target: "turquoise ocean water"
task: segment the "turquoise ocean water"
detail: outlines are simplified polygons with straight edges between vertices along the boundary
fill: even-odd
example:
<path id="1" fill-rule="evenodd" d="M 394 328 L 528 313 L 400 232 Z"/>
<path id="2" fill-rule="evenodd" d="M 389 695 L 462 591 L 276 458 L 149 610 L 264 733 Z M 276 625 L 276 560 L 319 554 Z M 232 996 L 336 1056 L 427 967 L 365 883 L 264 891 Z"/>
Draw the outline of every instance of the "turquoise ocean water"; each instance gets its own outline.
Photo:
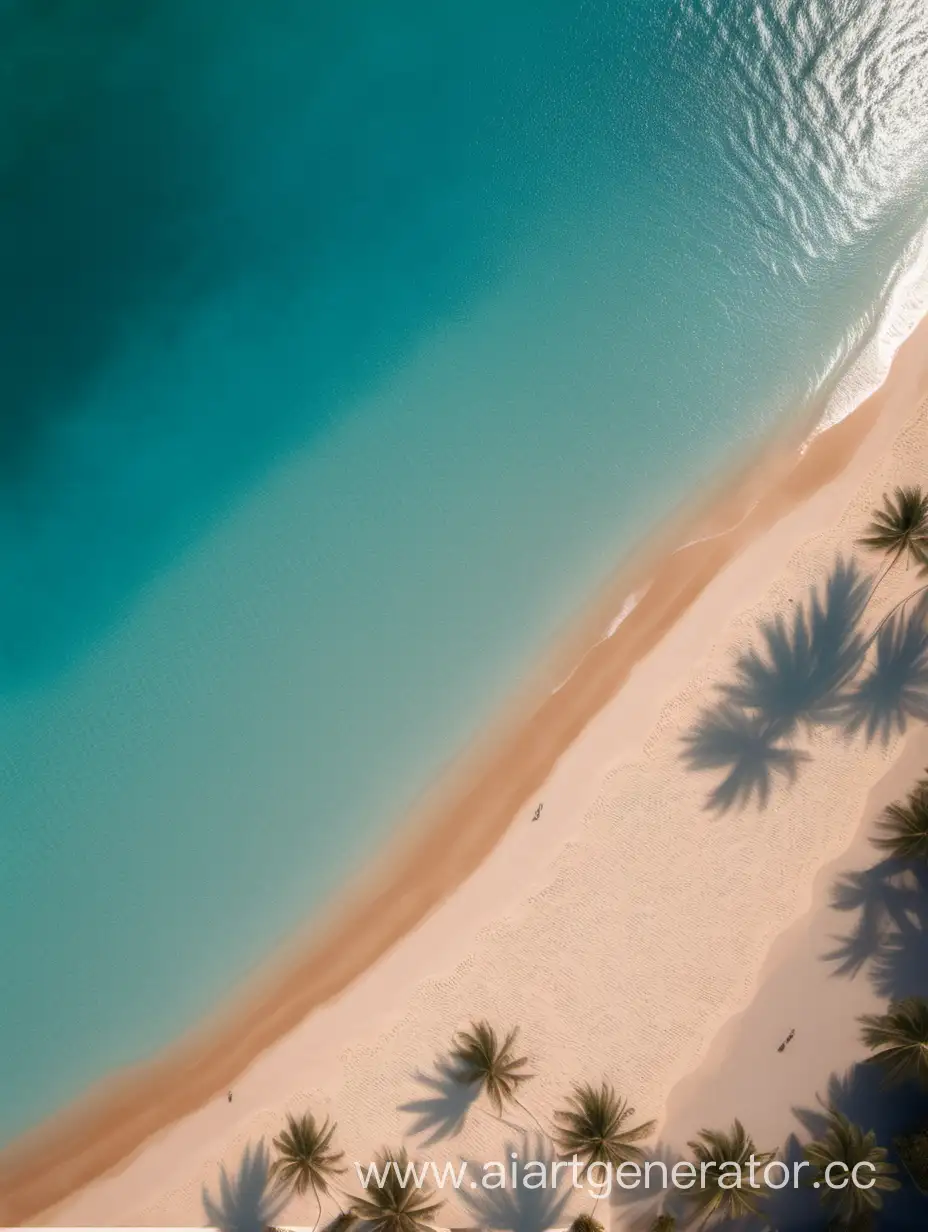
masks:
<path id="1" fill-rule="evenodd" d="M 921 311 L 921 235 L 928 213 L 928 11 L 920 0 L 687 0 L 359 0 L 354 4 L 180 0 L 0 0 L 0 1141 L 41 1119 L 112 1068 L 150 1055 L 217 1003 L 376 850 L 404 810 L 519 679 L 532 658 L 640 535 L 741 445 L 840 378 L 835 415 L 878 380 L 899 337 Z"/>

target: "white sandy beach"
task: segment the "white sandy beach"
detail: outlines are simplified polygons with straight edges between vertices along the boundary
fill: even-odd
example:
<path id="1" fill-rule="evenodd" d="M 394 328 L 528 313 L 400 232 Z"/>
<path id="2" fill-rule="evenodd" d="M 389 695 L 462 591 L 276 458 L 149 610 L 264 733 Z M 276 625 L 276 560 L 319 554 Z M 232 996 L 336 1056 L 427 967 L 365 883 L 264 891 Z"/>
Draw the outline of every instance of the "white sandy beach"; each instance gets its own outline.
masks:
<path id="1" fill-rule="evenodd" d="M 148 1140 L 134 1156 L 34 1221 L 64 1225 L 193 1225 L 205 1223 L 204 1190 L 219 1201 L 222 1168 L 235 1186 L 245 1153 L 278 1132 L 288 1111 L 332 1115 L 347 1159 L 368 1161 L 380 1146 L 404 1143 L 421 1158 L 503 1159 L 509 1148 L 536 1157 L 519 1133 L 474 1110 L 461 1117 L 435 1072 L 454 1030 L 482 1016 L 505 1028 L 516 1024 L 537 1077 L 524 1089 L 526 1105 L 545 1120 L 575 1080 L 607 1078 L 636 1106 L 640 1119 L 659 1118 L 659 1139 L 677 1150 L 701 1125 L 722 1125 L 738 1114 L 757 1139 L 775 1146 L 797 1128 L 792 1107 L 812 1104 L 832 1072 L 861 1058 L 855 1016 L 879 1005 L 868 979 L 836 979 L 822 952 L 828 937 L 848 927 L 827 905 L 837 872 L 872 864 L 865 830 L 882 807 L 909 787 L 928 761 L 928 740 L 921 730 L 883 744 L 820 729 L 800 745 L 813 754 L 792 786 L 775 782 L 768 805 L 707 812 L 705 798 L 719 777 L 691 772 L 681 759 L 681 740 L 730 668 L 733 653 L 756 643 L 759 623 L 803 601 L 843 552 L 871 571 L 878 564 L 853 547 L 872 509 L 893 484 L 923 482 L 928 471 L 928 333 L 923 326 L 904 348 L 849 465 L 740 548 L 634 668 L 626 682 L 559 760 L 540 793 L 529 799 L 482 865 L 422 922 L 348 987 L 268 1048 L 235 1080 L 231 1104 L 224 1093 Z M 913 586 L 900 566 L 882 587 L 871 611 L 874 618 Z M 492 1221 L 490 1216 L 453 1202 L 440 1222 L 453 1227 Z M 311 1198 L 291 1202 L 276 1222 L 310 1225 L 316 1212 Z M 640 1210 L 614 1208 L 611 1226 L 638 1226 Z M 797 1038 L 781 1056 L 775 1046 L 792 1027 Z M 644 601 L 626 623 L 647 617 Z"/>

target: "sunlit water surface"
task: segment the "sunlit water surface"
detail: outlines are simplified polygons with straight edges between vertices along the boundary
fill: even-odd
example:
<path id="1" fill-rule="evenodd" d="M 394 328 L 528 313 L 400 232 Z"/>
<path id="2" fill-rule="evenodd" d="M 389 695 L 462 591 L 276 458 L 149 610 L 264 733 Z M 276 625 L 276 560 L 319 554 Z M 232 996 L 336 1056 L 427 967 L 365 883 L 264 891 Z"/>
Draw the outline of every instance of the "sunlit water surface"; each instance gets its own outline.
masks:
<path id="1" fill-rule="evenodd" d="M 4 0 L 0 5 L 0 658 L 0 1133 L 10 1138 L 115 1067 L 149 1055 L 214 1005 L 378 847 L 407 806 L 517 680 L 532 657 L 637 538 L 727 457 L 827 385 L 837 417 L 880 378 L 895 346 L 922 309 L 921 232 L 928 213 L 928 9 L 918 0 L 691 3 L 537 0 L 370 0 L 341 4 Z"/>

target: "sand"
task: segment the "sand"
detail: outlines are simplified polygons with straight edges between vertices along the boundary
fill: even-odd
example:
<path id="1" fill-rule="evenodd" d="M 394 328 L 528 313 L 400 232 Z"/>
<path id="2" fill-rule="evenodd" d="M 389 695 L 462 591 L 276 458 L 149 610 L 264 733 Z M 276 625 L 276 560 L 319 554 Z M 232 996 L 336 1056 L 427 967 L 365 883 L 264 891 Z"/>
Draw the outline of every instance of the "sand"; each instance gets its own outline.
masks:
<path id="1" fill-rule="evenodd" d="M 287 1111 L 331 1114 L 349 1160 L 368 1160 L 379 1146 L 406 1141 L 418 1154 L 436 1159 L 503 1159 L 511 1143 L 524 1157 L 544 1148 L 475 1109 L 465 1115 L 435 1071 L 454 1029 L 479 1016 L 519 1026 L 536 1075 L 524 1100 L 543 1119 L 561 1100 L 571 1081 L 607 1076 L 647 1118 L 659 1117 L 665 1142 L 683 1141 L 696 1125 L 737 1113 L 766 1133 L 787 1133 L 789 1100 L 811 1100 L 834 1056 L 859 1056 L 852 1016 L 871 1003 L 865 993 L 827 1002 L 836 1040 L 809 1052 L 798 1011 L 811 1015 L 832 987 L 802 917 L 828 884 L 823 870 L 846 850 L 880 781 L 898 791 L 916 771 L 911 756 L 888 781 L 903 741 L 849 742 L 833 731 L 815 732 L 807 743 L 814 755 L 792 786 L 776 785 L 766 808 L 751 804 L 719 815 L 704 806 L 717 776 L 693 773 L 680 758 L 681 739 L 730 667 L 732 653 L 756 642 L 758 623 L 800 601 L 853 546 L 872 506 L 892 483 L 924 481 L 928 459 L 928 322 L 902 348 L 885 385 L 850 418 L 813 441 L 800 458 L 781 441 L 675 531 L 677 541 L 714 536 L 637 563 L 579 626 L 585 636 L 634 589 L 647 591 L 613 636 L 591 646 L 558 690 L 501 723 L 415 821 L 401 843 L 335 911 L 231 1007 L 147 1071 L 125 1075 L 0 1156 L 0 1221 L 116 1225 L 205 1223 L 204 1194 L 219 1200 L 222 1168 L 244 1202 L 242 1160 L 277 1131 Z M 773 956 L 802 968 L 803 998 L 774 1014 L 766 1008 Z M 797 1030 L 788 1096 L 766 1053 L 788 1017 Z M 511 1211 L 475 1210 L 458 1197 L 442 1219 L 450 1225 L 515 1222 Z M 900 568 L 881 587 L 874 617 L 912 584 Z M 314 1203 L 293 1200 L 277 1222 L 313 1223 Z M 753 1005 L 764 1024 L 764 1067 L 751 1054 Z M 541 1221 L 555 1226 L 571 1212 L 551 1209 Z M 577 631 L 567 641 L 576 660 Z"/>
<path id="2" fill-rule="evenodd" d="M 773 944 L 765 960 L 749 1005 L 717 1034 L 698 1069 L 675 1087 L 667 1104 L 661 1135 L 670 1148 L 681 1149 L 701 1126 L 730 1124 L 735 1115 L 750 1121 L 750 1130 L 760 1144 L 780 1145 L 799 1128 L 793 1110 L 814 1104 L 816 1095 L 827 1099 L 830 1076 L 840 1076 L 868 1055 L 860 1040 L 858 1016 L 883 1011 L 886 1003 L 865 968 L 843 970 L 843 958 L 832 957 L 859 923 L 859 912 L 840 909 L 835 889 L 878 863 L 883 855 L 871 844 L 876 822 L 888 804 L 903 798 L 928 769 L 928 729 L 919 724 L 906 735 L 900 755 L 865 796 L 851 845 L 818 871 L 806 893 L 812 904 Z M 781 1055 L 777 1049 L 791 1030 L 797 1033 Z"/>

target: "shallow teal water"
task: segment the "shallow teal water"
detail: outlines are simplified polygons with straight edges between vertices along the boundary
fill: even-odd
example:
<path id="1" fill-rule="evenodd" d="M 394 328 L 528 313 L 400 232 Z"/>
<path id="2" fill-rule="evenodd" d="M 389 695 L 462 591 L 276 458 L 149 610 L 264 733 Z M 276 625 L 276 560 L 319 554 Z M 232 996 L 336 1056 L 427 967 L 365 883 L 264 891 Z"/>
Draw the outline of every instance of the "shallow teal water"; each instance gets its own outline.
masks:
<path id="1" fill-rule="evenodd" d="M 0 2 L 0 371 L 0 936 L 0 1137 L 14 1136 L 113 1067 L 149 1055 L 229 991 L 369 853 L 624 550 L 727 455 L 802 401 L 874 330 L 907 246 L 928 217 L 928 16 L 917 1 L 748 4 L 397 2 L 337 6 L 158 3 L 140 17 L 115 0 L 33 4 Z"/>

